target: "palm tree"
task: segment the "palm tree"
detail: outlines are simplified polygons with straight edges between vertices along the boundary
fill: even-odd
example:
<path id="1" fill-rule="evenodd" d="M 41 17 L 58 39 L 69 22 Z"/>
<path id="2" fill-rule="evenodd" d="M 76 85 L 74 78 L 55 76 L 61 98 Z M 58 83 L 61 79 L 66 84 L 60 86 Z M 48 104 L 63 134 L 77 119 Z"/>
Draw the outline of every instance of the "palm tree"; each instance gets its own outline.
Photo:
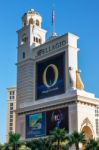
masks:
<path id="1" fill-rule="evenodd" d="M 41 143 L 40 139 L 34 139 L 30 141 L 26 141 L 26 146 L 30 148 L 32 149 L 30 150 L 36 150 L 37 148 L 37 150 L 41 148 Z"/>
<path id="2" fill-rule="evenodd" d="M 1 145 L 0 143 L 0 150 L 3 146 L 2 143 Z"/>
<path id="3" fill-rule="evenodd" d="M 65 141 L 66 139 L 66 133 L 65 129 L 63 129 L 55 128 L 51 133 L 50 137 L 49 137 L 51 141 L 52 139 L 52 143 L 55 144 L 56 144 L 56 148 L 57 150 L 61 150 L 61 143 Z"/>
<path id="4" fill-rule="evenodd" d="M 22 145 L 17 149 L 20 150 L 30 150 L 32 149 L 28 147 L 24 144 Z"/>
<path id="5" fill-rule="evenodd" d="M 50 136 L 46 138 L 45 144 L 46 150 L 55 150 L 55 145 L 53 145 L 53 143 L 54 141 L 52 136 Z"/>
<path id="6" fill-rule="evenodd" d="M 35 149 L 40 150 L 49 150 L 47 143 L 49 143 L 46 141 L 48 141 L 46 137 L 46 139 L 44 138 L 40 138 L 38 139 L 34 139 L 30 141 L 26 141 L 26 147 L 27 145 L 30 149 L 31 147 L 31 150 L 37 150 Z"/>
<path id="7" fill-rule="evenodd" d="M 5 145 L 0 144 L 0 150 L 2 150 L 4 146 Z"/>
<path id="8" fill-rule="evenodd" d="M 99 143 L 94 139 L 90 139 L 86 145 L 86 150 L 99 150 Z"/>
<path id="9" fill-rule="evenodd" d="M 39 138 L 39 139 L 35 141 L 36 146 L 38 149 L 39 150 L 48 150 L 47 143 L 47 139 L 43 138 Z"/>
<path id="10" fill-rule="evenodd" d="M 14 133 L 10 132 L 9 135 L 9 144 L 12 145 L 13 149 L 16 150 L 17 150 L 17 147 L 19 143 L 20 135 L 19 133 Z"/>
<path id="11" fill-rule="evenodd" d="M 3 149 L 0 149 L 1 150 L 11 150 L 9 148 L 9 144 L 7 143 L 5 143 L 2 148 Z"/>
<path id="12" fill-rule="evenodd" d="M 70 146 L 74 144 L 76 148 L 76 150 L 79 150 L 79 144 L 82 143 L 84 144 L 85 142 L 85 136 L 83 132 L 79 133 L 76 131 L 75 131 L 70 135 L 69 140 L 69 142 Z"/>

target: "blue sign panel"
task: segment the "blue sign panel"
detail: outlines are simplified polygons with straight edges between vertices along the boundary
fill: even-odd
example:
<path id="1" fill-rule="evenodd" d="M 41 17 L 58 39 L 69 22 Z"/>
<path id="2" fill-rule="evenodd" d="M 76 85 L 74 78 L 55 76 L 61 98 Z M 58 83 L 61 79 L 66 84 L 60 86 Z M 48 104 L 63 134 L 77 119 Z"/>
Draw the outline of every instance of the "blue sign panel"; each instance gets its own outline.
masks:
<path id="1" fill-rule="evenodd" d="M 61 53 L 61 54 L 51 57 L 50 58 L 36 64 L 38 65 L 36 67 L 37 71 L 37 75 L 36 73 L 37 78 L 36 91 L 36 98 L 37 100 L 40 99 L 47 97 L 53 96 L 59 94 L 61 94 L 65 92 L 65 65 L 64 61 L 65 61 L 64 57 L 65 53 Z"/>
<path id="2" fill-rule="evenodd" d="M 43 136 L 45 135 L 45 113 L 44 112 L 42 113 L 27 115 L 26 118 L 26 138 L 31 138 Z"/>

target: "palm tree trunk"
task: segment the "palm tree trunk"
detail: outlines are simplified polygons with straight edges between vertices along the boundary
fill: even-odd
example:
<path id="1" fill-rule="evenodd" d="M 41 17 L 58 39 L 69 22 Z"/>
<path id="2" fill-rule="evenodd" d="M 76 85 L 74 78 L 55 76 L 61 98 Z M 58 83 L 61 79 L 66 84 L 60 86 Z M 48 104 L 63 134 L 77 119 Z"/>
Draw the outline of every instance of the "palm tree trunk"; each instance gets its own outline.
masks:
<path id="1" fill-rule="evenodd" d="M 76 150 L 79 150 L 79 144 L 75 144 Z"/>
<path id="2" fill-rule="evenodd" d="M 57 147 L 58 145 L 58 150 L 60 150 L 60 141 L 58 139 L 58 144 Z"/>
<path id="3" fill-rule="evenodd" d="M 15 142 L 15 150 L 17 150 L 17 144 Z"/>

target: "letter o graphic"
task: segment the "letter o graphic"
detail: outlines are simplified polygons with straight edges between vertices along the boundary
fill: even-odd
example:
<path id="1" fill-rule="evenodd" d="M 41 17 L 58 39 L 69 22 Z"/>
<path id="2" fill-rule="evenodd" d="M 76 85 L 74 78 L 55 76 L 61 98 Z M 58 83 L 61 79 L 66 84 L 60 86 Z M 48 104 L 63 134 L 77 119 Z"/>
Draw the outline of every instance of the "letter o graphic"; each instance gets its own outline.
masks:
<path id="1" fill-rule="evenodd" d="M 49 64 L 51 65 L 48 65 L 45 69 L 43 73 L 43 82 L 46 87 L 49 88 L 55 85 L 58 79 L 58 76 L 59 74 L 57 66 L 53 64 Z M 52 68 L 54 72 L 54 77 L 55 75 L 53 83 L 50 85 L 48 84 L 46 76 L 47 72 L 47 71 L 50 66 Z"/>

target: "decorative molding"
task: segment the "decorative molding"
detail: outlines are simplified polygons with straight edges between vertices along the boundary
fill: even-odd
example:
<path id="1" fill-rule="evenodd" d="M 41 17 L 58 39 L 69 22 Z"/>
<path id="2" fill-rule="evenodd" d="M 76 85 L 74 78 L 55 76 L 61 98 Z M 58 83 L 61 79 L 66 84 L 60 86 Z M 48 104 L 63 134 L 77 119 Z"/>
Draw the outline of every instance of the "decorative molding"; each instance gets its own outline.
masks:
<path id="1" fill-rule="evenodd" d="M 33 62 L 35 61 L 31 58 L 27 58 L 29 59 L 26 59 L 15 64 L 19 67 L 20 66 L 25 66 L 23 65 L 30 63 L 28 62 Z"/>
<path id="2" fill-rule="evenodd" d="M 35 109 L 27 110 L 23 109 L 22 111 L 18 110 L 17 109 L 18 113 L 17 111 L 18 115 L 26 114 L 35 113 L 42 112 L 55 109 L 67 107 L 72 104 L 75 104 L 75 101 L 71 101 L 73 102 L 60 104 L 50 106 L 42 107 Z"/>
<path id="3" fill-rule="evenodd" d="M 95 107 L 99 105 L 99 103 L 98 99 L 92 98 L 91 98 L 84 96 L 77 95 L 77 102 L 84 104 L 91 105 L 91 106 L 95 106 Z"/>
<path id="4" fill-rule="evenodd" d="M 84 104 L 82 105 L 87 105 L 92 107 L 96 107 L 97 105 L 92 103 L 83 101 L 77 100 L 77 103 Z"/>

